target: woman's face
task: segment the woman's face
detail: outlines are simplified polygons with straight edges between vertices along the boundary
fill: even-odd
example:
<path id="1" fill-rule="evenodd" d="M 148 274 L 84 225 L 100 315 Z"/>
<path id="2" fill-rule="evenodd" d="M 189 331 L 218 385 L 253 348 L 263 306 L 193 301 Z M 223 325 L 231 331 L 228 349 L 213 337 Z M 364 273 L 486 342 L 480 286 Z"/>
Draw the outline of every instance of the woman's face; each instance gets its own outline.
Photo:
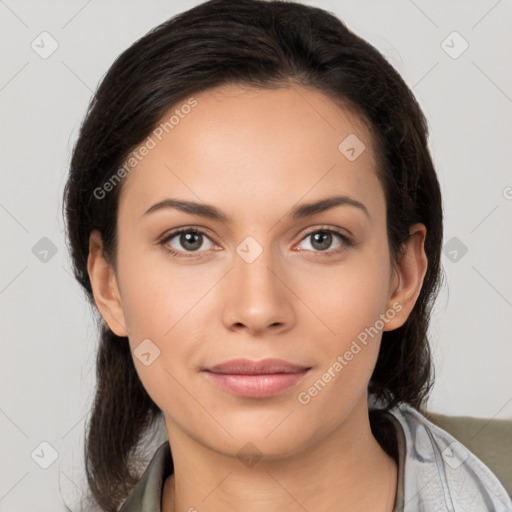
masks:
<path id="1" fill-rule="evenodd" d="M 235 454 L 246 444 L 270 457 L 294 453 L 320 440 L 366 408 L 366 389 L 377 359 L 382 331 L 396 328 L 404 322 L 420 289 L 422 274 L 417 280 L 411 302 L 401 300 L 398 274 L 393 270 L 386 232 L 386 206 L 383 188 L 376 174 L 376 162 L 369 133 L 356 116 L 338 107 L 319 91 L 296 86 L 275 90 L 257 90 L 231 85 L 208 90 L 172 108 L 162 121 L 174 120 L 156 129 L 139 149 L 140 160 L 125 179 L 119 205 L 117 269 L 111 276 L 112 296 L 94 291 L 104 318 L 118 335 L 128 335 L 136 369 L 146 390 L 164 414 L 169 437 L 187 436 L 217 452 Z M 289 375 L 233 377 L 214 375 L 206 369 L 240 357 L 255 361 L 275 357 L 309 370 Z M 336 197 L 329 208 L 305 206 Z M 171 201 L 182 201 L 182 208 L 171 206 Z M 173 235 L 180 228 L 185 233 Z"/>

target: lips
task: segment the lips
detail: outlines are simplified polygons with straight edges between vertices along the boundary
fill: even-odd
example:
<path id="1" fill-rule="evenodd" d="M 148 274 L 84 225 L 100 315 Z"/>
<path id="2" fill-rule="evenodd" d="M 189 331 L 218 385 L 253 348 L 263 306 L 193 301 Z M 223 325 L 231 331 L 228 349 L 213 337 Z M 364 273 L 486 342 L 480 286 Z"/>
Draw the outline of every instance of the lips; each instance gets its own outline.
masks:
<path id="1" fill-rule="evenodd" d="M 294 364 L 281 359 L 266 359 L 259 361 L 253 361 L 246 359 L 234 359 L 205 369 L 205 371 L 209 371 L 213 373 L 224 374 L 249 375 L 292 373 L 300 373 L 311 368 L 311 367 Z"/>
<path id="2" fill-rule="evenodd" d="M 204 369 L 204 374 L 208 380 L 223 390 L 235 395 L 247 398 L 267 398 L 278 394 L 300 382 L 312 367 L 303 366 L 278 359 L 267 359 L 259 361 L 252 361 L 245 359 L 236 359 Z"/>

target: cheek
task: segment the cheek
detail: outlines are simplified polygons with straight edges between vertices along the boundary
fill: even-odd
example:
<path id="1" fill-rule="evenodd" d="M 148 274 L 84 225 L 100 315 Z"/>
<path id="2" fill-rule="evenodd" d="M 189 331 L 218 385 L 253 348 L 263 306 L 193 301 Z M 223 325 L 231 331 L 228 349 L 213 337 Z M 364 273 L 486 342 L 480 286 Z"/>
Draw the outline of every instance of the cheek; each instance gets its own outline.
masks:
<path id="1" fill-rule="evenodd" d="M 190 408 L 190 398 L 182 386 L 190 387 L 191 355 L 198 345 L 193 340 L 201 338 L 196 331 L 201 323 L 199 302 L 205 291 L 188 272 L 180 272 L 169 265 L 164 265 L 142 258 L 138 259 L 137 254 L 133 254 L 131 259 L 120 266 L 120 280 L 123 284 L 123 308 L 129 335 L 129 341 L 135 367 L 143 386 L 151 398 L 161 410 L 168 410 L 170 396 L 174 411 L 188 410 L 188 414 L 194 415 Z"/>
<path id="2" fill-rule="evenodd" d="M 316 306 L 321 313 L 321 319 L 331 332 L 326 333 L 326 329 L 312 329 L 315 340 L 315 356 L 318 363 L 314 371 L 297 391 L 296 400 L 305 414 L 322 417 L 324 428 L 328 429 L 343 420 L 345 416 L 355 405 L 366 390 L 378 357 L 383 327 L 381 317 L 385 310 L 386 296 L 382 291 L 384 282 L 375 272 L 375 279 L 368 279 L 368 274 L 360 274 L 354 271 L 337 285 L 330 285 L 328 294 L 318 297 Z"/>
<path id="3" fill-rule="evenodd" d="M 180 319 L 189 314 L 205 292 L 213 284 L 211 272 L 208 273 L 207 266 L 181 265 L 174 264 L 167 258 L 164 249 L 156 248 L 127 252 L 123 253 L 120 243 L 119 272 L 119 278 L 121 285 L 123 309 L 128 330 L 134 339 L 150 337 L 164 340 Z"/>
<path id="4" fill-rule="evenodd" d="M 382 331 L 386 320 L 391 320 L 394 315 L 386 315 L 389 288 L 390 266 L 388 253 L 376 244 L 353 255 L 337 267 L 325 268 L 314 276 L 315 288 L 307 287 L 312 278 L 300 277 L 299 294 L 317 315 L 308 314 L 309 331 L 315 340 L 315 349 L 320 364 L 318 370 L 308 384 L 319 378 L 318 391 L 324 385 L 332 391 L 325 393 L 319 402 L 334 400 L 339 396 L 356 396 L 363 390 L 371 376 L 378 356 Z"/>
<path id="5" fill-rule="evenodd" d="M 316 319 L 318 324 L 323 324 L 323 333 L 329 338 L 345 342 L 355 337 L 364 329 L 371 326 L 379 319 L 379 315 L 384 312 L 388 299 L 390 275 L 391 271 L 388 253 L 380 248 L 379 244 L 370 244 L 363 249 L 348 254 L 346 259 L 334 265 L 305 266 L 293 271 L 294 279 L 294 292 L 310 310 L 306 312 L 307 318 Z"/>
<path id="6" fill-rule="evenodd" d="M 136 369 L 143 385 L 151 397 L 160 408 L 165 408 L 165 401 L 170 396 L 180 398 L 184 393 L 178 382 L 185 383 L 195 368 L 194 354 L 198 353 L 204 340 L 205 318 L 205 307 L 213 307 L 205 296 L 219 279 L 207 265 L 199 266 L 180 266 L 171 264 L 162 253 L 152 252 L 133 251 L 129 257 L 119 258 L 119 279 L 122 284 L 122 300 L 126 324 L 129 334 L 129 341 Z M 138 357 L 149 352 L 149 356 Z M 147 366 L 148 359 L 152 362 Z"/>

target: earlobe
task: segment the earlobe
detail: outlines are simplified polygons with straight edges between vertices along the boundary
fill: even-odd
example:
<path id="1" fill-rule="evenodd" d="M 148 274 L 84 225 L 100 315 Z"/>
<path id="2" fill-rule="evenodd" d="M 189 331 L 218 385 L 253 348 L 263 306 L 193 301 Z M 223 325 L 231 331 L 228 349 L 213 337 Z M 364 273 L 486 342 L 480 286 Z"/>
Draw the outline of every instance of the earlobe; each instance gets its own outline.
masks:
<path id="1" fill-rule="evenodd" d="M 387 307 L 392 309 L 393 305 L 400 304 L 401 308 L 394 318 L 387 323 L 385 330 L 393 330 L 400 327 L 405 323 L 415 304 L 420 293 L 428 264 L 427 257 L 425 253 L 424 246 L 426 235 L 426 227 L 422 224 L 414 224 L 410 229 L 409 234 L 409 238 L 404 242 L 398 263 L 394 269 L 397 275 L 398 285 L 393 284 Z"/>
<path id="2" fill-rule="evenodd" d="M 101 234 L 95 229 L 91 234 L 89 240 L 89 252 L 87 266 L 95 303 L 102 317 L 112 331 L 118 336 L 123 337 L 128 335 L 123 309 L 115 273 L 112 267 L 108 262 L 104 254 Z"/>

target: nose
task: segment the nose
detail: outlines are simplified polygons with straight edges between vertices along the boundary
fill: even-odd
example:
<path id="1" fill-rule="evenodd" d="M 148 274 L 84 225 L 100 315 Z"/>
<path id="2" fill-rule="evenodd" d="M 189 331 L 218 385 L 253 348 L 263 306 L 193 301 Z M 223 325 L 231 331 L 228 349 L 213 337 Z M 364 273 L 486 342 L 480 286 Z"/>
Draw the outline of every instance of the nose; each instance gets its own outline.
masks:
<path id="1" fill-rule="evenodd" d="M 265 249 L 253 260 L 245 257 L 243 251 L 234 255 L 234 265 L 225 280 L 226 293 L 223 314 L 223 320 L 226 327 L 231 330 L 240 330 L 245 329 L 253 335 L 260 335 L 270 331 L 274 334 L 290 329 L 296 320 L 292 301 L 293 297 L 284 266 L 277 264 L 278 255 L 273 255 L 271 249 Z"/>

